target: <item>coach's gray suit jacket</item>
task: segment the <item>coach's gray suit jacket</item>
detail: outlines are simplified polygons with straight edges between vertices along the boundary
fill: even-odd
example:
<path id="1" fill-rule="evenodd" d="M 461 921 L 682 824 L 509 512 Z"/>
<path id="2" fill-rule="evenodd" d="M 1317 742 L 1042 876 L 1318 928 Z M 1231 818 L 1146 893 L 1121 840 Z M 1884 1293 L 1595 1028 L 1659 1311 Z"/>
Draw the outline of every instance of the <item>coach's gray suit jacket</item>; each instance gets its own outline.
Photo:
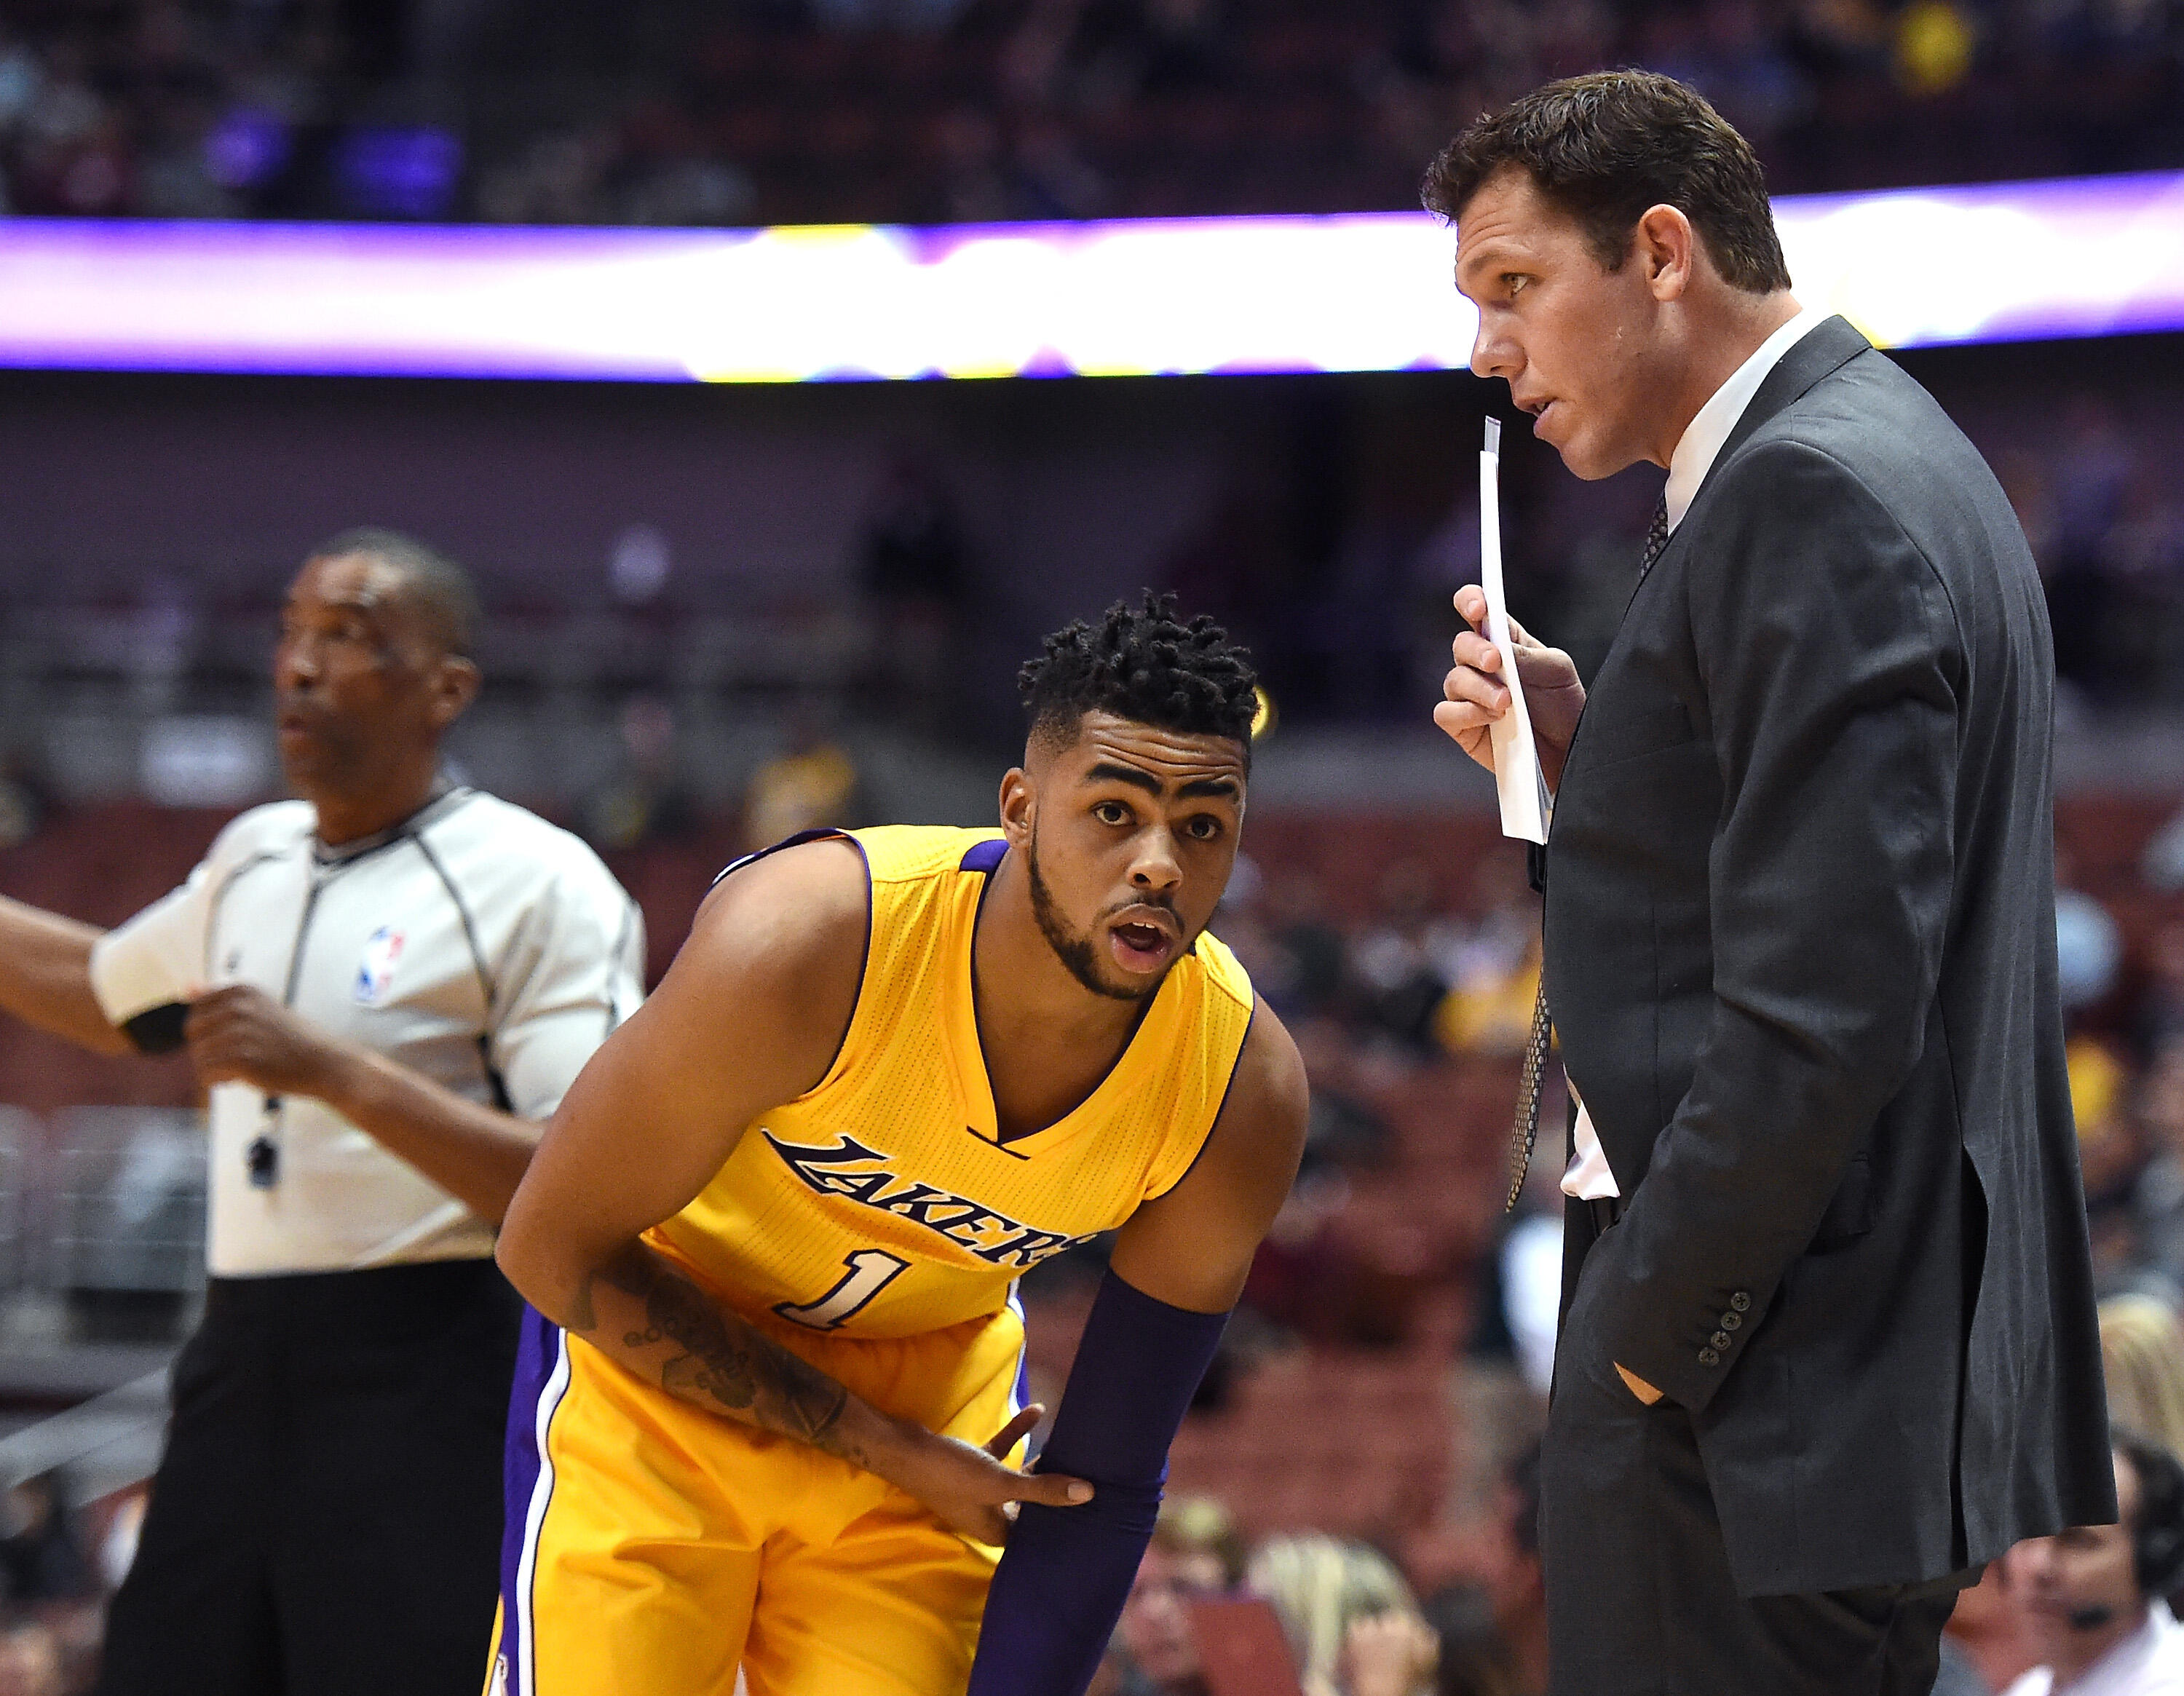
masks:
<path id="1" fill-rule="evenodd" d="M 1931 1579 L 1996 1556 L 2018 1538 L 2114 1517 L 2098 1348 L 2057 991 L 2053 885 L 2051 638 L 2034 563 L 2010 507 L 1978 453 L 1925 392 L 1839 318 L 1796 343 L 1762 386 L 1630 608 L 1592 687 L 1560 786 L 1546 870 L 1546 981 L 1568 1070 L 1589 1108 L 1627 1210 L 1596 1243 L 1583 1209 L 1573 1209 L 1564 1345 L 1619 1362 L 1691 1411 L 1739 1590 L 1749 1595 Z"/>

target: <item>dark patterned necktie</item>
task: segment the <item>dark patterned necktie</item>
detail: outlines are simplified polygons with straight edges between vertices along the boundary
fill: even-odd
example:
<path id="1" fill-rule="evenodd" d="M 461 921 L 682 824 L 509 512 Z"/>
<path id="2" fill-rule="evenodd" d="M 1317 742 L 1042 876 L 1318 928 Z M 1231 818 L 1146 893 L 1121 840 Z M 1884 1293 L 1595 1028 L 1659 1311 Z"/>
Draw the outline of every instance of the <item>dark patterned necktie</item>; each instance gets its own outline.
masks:
<path id="1" fill-rule="evenodd" d="M 1637 581 L 1641 584 L 1668 543 L 1670 531 L 1664 496 L 1657 504 L 1651 520 L 1640 564 Z"/>
<path id="2" fill-rule="evenodd" d="M 1536 1140 L 1542 1076 L 1552 1041 L 1552 1021 L 1546 995 L 1543 959 L 1541 979 L 1524 1054 L 1518 1103 L 1513 1126 L 1509 1162 L 1510 1181 L 1504 1212 L 1513 1211 L 1524 1187 Z"/>
<path id="3" fill-rule="evenodd" d="M 1546 993 L 1543 955 L 1541 977 L 1524 1059 L 1517 1108 L 1512 1131 L 1509 1166 L 1510 1182 L 1504 1211 L 1513 1210 L 1522 1191 L 1536 1142 L 1542 1080 L 1552 1039 L 1552 1023 Z M 1641 584 L 1665 548 L 1670 534 L 1664 497 L 1653 512 L 1639 567 L 1637 581 Z"/>

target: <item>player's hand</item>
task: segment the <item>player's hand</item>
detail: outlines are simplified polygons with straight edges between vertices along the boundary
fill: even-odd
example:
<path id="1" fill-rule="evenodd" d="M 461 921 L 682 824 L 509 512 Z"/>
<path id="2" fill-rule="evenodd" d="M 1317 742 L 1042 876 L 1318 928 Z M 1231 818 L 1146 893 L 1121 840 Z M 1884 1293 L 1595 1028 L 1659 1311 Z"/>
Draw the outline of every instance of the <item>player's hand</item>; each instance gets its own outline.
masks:
<path id="1" fill-rule="evenodd" d="M 246 985 L 230 985 L 200 993 L 192 999 L 183 1030 L 198 1080 L 207 1086 L 233 1081 L 245 1082 L 272 1095 L 292 1094 L 326 1098 L 345 1056 L 343 1048 L 260 990 Z"/>
<path id="2" fill-rule="evenodd" d="M 1038 1424 L 1045 1410 L 1035 1404 L 1018 1414 L 984 1446 L 920 1431 L 901 1459 L 884 1473 L 890 1481 L 918 1499 L 958 1533 L 990 1546 L 1005 1543 L 1018 1502 L 1033 1501 L 1053 1506 L 1077 1505 L 1091 1499 L 1093 1487 L 1087 1482 L 1059 1475 L 1022 1472 L 1007 1463 L 1006 1457 Z"/>
<path id="3" fill-rule="evenodd" d="M 1453 665 L 1444 681 L 1444 701 L 1434 709 L 1434 721 L 1478 763 L 1491 770 L 1490 727 L 1507 713 L 1511 702 L 1498 649 L 1483 632 L 1486 617 L 1486 600 L 1480 587 L 1468 584 L 1457 592 L 1453 603 L 1473 628 L 1457 636 L 1452 644 Z M 1585 702 L 1585 690 L 1568 653 L 1540 644 L 1512 619 L 1509 630 L 1542 770 L 1551 788 L 1556 787 Z"/>

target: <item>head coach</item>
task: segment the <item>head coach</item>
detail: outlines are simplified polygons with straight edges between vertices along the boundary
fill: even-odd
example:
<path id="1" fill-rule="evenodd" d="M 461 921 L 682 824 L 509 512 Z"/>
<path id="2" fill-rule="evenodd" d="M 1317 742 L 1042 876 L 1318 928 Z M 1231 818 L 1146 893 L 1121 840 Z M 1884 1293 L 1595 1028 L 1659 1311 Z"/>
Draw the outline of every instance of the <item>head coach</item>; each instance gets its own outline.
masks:
<path id="1" fill-rule="evenodd" d="M 1586 695 L 1567 656 L 1523 637 L 1518 663 L 1557 803 L 1545 855 L 1545 997 L 1582 1110 L 1572 1125 L 1563 1323 L 1544 1459 L 1542 1535 L 1556 1696 L 1927 1692 L 1953 1593 L 2018 1539 L 2114 1515 L 2088 1254 L 2064 1064 L 2053 912 L 2050 637 L 2032 558 L 1995 478 L 1932 398 L 1841 319 L 1799 309 L 1751 149 L 1698 96 L 1663 75 L 1616 71 L 1546 86 L 1467 129 L 1430 169 L 1426 203 L 1457 225 L 1457 284 L 1480 311 L 1473 370 L 1500 379 L 1577 475 L 1601 479 L 1643 459 L 1669 472 L 1621 626 Z M 1482 759 L 1487 725 L 1508 706 L 1490 644 L 1460 635 L 1436 722 Z M 1467 587 L 1457 605 L 1476 626 L 1484 598 Z"/>
<path id="2" fill-rule="evenodd" d="M 367 530 L 333 538 L 307 560 L 287 595 L 274 664 L 280 754 L 296 799 L 254 809 L 230 823 L 184 886 L 110 933 L 0 900 L 0 1008 L 99 1051 L 188 1049 L 209 1093 L 210 1285 L 203 1321 L 174 1369 L 173 1417 L 134 1565 L 111 1610 L 100 1688 L 110 1696 L 474 1695 L 482 1680 L 499 1571 L 500 1460 L 521 1305 L 493 1264 L 493 1231 L 526 1169 L 543 1119 L 641 992 L 642 920 L 613 877 L 583 844 L 522 809 L 448 781 L 438 744 L 476 692 L 474 592 L 455 565 L 406 537 Z"/>

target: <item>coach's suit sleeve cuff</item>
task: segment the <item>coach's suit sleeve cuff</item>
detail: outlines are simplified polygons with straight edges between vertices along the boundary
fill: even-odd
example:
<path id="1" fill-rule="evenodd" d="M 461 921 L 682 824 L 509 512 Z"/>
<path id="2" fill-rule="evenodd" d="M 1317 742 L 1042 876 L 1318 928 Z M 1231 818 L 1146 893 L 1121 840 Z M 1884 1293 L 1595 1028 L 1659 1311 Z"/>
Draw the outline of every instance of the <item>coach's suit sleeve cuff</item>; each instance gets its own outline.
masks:
<path id="1" fill-rule="evenodd" d="M 1634 1277 L 1628 1263 L 1643 1243 L 1628 1236 L 1628 1218 L 1604 1235 L 1591 1253 L 1604 1259 L 1595 1280 L 1585 1280 L 1574 1314 L 1612 1365 L 1619 1365 L 1691 1412 L 1702 1411 L 1718 1393 L 1755 1333 L 1764 1310 L 1764 1291 L 1732 1282 L 1700 1291 L 1669 1294 L 1650 1282 Z"/>

